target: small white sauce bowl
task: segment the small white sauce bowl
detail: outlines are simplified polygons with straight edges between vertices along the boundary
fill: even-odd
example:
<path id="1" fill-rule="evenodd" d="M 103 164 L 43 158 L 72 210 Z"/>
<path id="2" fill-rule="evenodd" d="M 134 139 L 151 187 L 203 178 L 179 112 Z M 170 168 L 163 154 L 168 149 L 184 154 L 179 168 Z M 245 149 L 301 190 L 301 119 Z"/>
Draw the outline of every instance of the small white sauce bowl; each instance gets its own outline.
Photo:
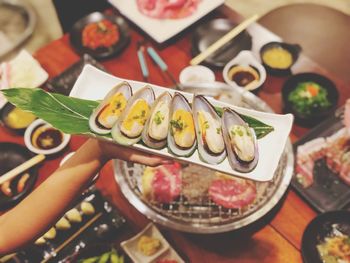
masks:
<path id="1" fill-rule="evenodd" d="M 223 77 L 226 83 L 232 86 L 233 86 L 245 89 L 250 91 L 254 90 L 258 88 L 265 82 L 266 78 L 266 71 L 264 67 L 262 65 L 255 57 L 251 51 L 243 50 L 234 58 L 226 64 L 223 70 Z M 228 75 L 229 71 L 234 65 L 246 67 L 250 66 L 253 67 L 258 71 L 259 75 L 259 81 L 255 82 L 257 83 L 249 88 L 248 88 L 240 86 L 235 82 L 230 79 Z"/>
<path id="2" fill-rule="evenodd" d="M 39 126 L 43 125 L 43 124 L 47 125 L 51 125 L 46 122 L 40 119 L 38 119 L 29 125 L 24 134 L 24 141 L 27 148 L 31 151 L 35 153 L 40 154 L 48 155 L 57 153 L 64 149 L 70 141 L 71 135 L 67 134 L 63 134 L 63 138 L 61 144 L 54 148 L 45 150 L 43 149 L 39 149 L 34 146 L 31 141 L 31 137 L 34 130 Z"/>
<path id="3" fill-rule="evenodd" d="M 201 83 L 214 82 L 215 80 L 215 75 L 213 71 L 207 67 L 200 65 L 196 65 L 194 66 L 190 66 L 186 67 L 181 71 L 179 76 L 179 80 L 181 84 Z"/>

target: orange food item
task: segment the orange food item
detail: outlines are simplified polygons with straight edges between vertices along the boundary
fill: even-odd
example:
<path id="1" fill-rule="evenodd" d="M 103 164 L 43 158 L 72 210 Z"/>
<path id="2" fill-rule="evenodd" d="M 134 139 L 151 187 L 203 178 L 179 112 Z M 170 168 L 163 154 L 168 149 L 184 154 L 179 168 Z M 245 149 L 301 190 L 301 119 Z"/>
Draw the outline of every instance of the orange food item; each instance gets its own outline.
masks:
<path id="1" fill-rule="evenodd" d="M 1 190 L 6 196 L 11 197 L 13 193 L 12 192 L 11 188 L 10 186 L 11 182 L 10 180 L 5 182 L 0 186 L 1 188 Z"/>
<path id="2" fill-rule="evenodd" d="M 119 38 L 119 31 L 117 25 L 106 19 L 100 21 L 95 23 L 91 23 L 85 26 L 82 33 L 82 42 L 85 47 L 92 49 L 103 48 L 107 48 L 113 45 L 118 42 Z"/>
<path id="3" fill-rule="evenodd" d="M 307 90 L 311 95 L 312 97 L 317 96 L 319 92 L 319 88 L 317 86 L 313 85 L 309 85 L 307 86 Z"/>
<path id="4" fill-rule="evenodd" d="M 18 183 L 17 188 L 18 193 L 21 193 L 23 191 L 26 184 L 30 176 L 29 173 L 24 173 L 26 174 L 23 174 Z"/>

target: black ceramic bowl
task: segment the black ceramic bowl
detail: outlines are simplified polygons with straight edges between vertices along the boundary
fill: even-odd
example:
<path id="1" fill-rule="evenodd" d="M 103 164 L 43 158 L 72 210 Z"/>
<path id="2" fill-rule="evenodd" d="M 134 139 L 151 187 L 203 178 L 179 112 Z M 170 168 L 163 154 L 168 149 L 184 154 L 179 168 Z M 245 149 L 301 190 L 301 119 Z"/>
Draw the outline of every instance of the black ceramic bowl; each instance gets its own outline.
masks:
<path id="1" fill-rule="evenodd" d="M 283 102 L 284 112 L 288 113 L 292 113 L 295 117 L 295 121 L 299 124 L 306 127 L 310 127 L 315 125 L 319 123 L 332 114 L 333 114 L 336 109 L 338 101 L 339 95 L 338 91 L 335 85 L 332 81 L 325 77 L 321 75 L 314 73 L 302 73 L 291 76 L 284 84 L 282 88 L 282 98 Z M 288 99 L 289 94 L 296 88 L 298 84 L 303 82 L 312 82 L 316 83 L 324 88 L 327 92 L 327 98 L 331 105 L 325 109 L 314 108 L 311 114 L 307 115 L 304 115 L 295 110 L 294 106 Z"/>
<path id="2" fill-rule="evenodd" d="M 12 143 L 0 143 L 0 175 L 4 174 L 9 171 L 15 168 L 24 162 L 33 157 L 33 154 L 28 151 L 24 146 L 18 144 Z M 13 193 L 13 196 L 7 196 L 0 191 L 0 210 L 7 209 L 19 202 L 21 200 L 31 191 L 35 184 L 38 175 L 36 167 L 32 167 L 28 172 L 30 175 L 29 179 L 28 179 L 22 192 L 18 193 L 16 189 L 17 188 L 17 184 L 21 176 L 18 176 L 11 181 L 10 187 Z"/>
<path id="3" fill-rule="evenodd" d="M 108 15 L 98 12 L 94 12 L 84 17 L 76 22 L 73 26 L 70 32 L 70 41 L 72 45 L 76 50 L 81 55 L 86 53 L 97 59 L 106 59 L 114 56 L 121 52 L 130 42 L 130 38 L 128 26 L 123 18 L 119 16 Z M 113 45 L 107 48 L 103 47 L 100 47 L 96 49 L 92 49 L 85 47 L 82 43 L 82 32 L 86 25 L 104 20 L 105 19 L 110 21 L 118 27 L 119 33 L 119 40 Z"/>
<path id="4" fill-rule="evenodd" d="M 292 44 L 281 42 L 269 42 L 261 47 L 260 51 L 260 55 L 262 63 L 268 72 L 274 75 L 286 75 L 291 73 L 291 70 L 290 70 L 293 65 L 297 60 L 301 51 L 302 50 L 300 45 L 296 44 Z M 272 67 L 265 63 L 263 56 L 264 53 L 273 48 L 281 48 L 287 51 L 291 54 L 292 58 L 292 62 L 289 67 L 281 69 L 282 68 L 276 68 Z"/>
<path id="5" fill-rule="evenodd" d="M 8 129 L 18 134 L 23 134 L 25 130 L 30 124 L 30 123 L 26 126 L 22 128 L 16 128 L 9 125 L 6 120 L 7 116 L 16 108 L 15 106 L 8 102 L 9 103 L 6 103 L 0 111 L 0 122 Z"/>
<path id="6" fill-rule="evenodd" d="M 302 256 L 305 263 L 323 263 L 320 257 L 317 249 L 317 245 L 323 242 L 326 237 L 332 234 L 334 224 L 337 225 L 337 230 L 341 231 L 344 234 L 350 236 L 350 211 L 341 210 L 337 211 L 333 211 L 322 214 L 313 219 L 306 228 L 303 235 L 301 248 L 302 252 Z"/>

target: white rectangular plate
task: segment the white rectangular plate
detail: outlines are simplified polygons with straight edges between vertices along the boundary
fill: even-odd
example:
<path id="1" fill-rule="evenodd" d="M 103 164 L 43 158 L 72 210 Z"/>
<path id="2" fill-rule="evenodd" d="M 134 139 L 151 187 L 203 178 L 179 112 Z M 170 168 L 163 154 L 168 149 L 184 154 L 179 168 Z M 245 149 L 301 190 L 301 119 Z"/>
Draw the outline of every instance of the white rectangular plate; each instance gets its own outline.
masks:
<path id="1" fill-rule="evenodd" d="M 42 68 L 40 64 L 30 53 L 25 50 L 21 50 L 16 57 L 8 62 L 10 70 L 9 75 L 9 86 L 3 86 L 2 75 L 0 71 L 0 89 L 12 88 L 14 87 L 35 88 L 41 86 L 48 78 L 48 73 Z M 0 94 L 0 109 L 5 105 L 7 101 L 4 95 Z M 1 68 L 1 62 L 0 65 Z"/>
<path id="2" fill-rule="evenodd" d="M 153 223 L 149 223 L 143 230 L 131 238 L 122 242 L 121 241 L 121 246 L 124 250 L 134 262 L 152 263 L 156 262 L 160 259 L 166 258 L 167 259 L 176 259 L 178 263 L 184 263 L 184 262 L 170 245 L 158 229 Z M 146 256 L 141 253 L 138 249 L 138 242 L 142 235 L 154 238 L 160 240 L 161 246 L 160 250 L 155 253 L 154 255 L 150 256 Z"/>
<path id="3" fill-rule="evenodd" d="M 224 0 L 203 0 L 199 3 L 198 8 L 193 14 L 188 17 L 180 19 L 158 19 L 149 17 L 143 14 L 139 11 L 135 0 L 109 0 L 109 2 L 117 8 L 123 15 L 129 19 L 138 26 L 155 40 L 159 43 L 162 43 L 181 32 L 183 30 L 210 12 L 224 3 Z"/>
<path id="4" fill-rule="evenodd" d="M 211 165 L 201 161 L 197 151 L 190 157 L 178 157 L 168 153 L 167 148 L 159 150 L 152 149 L 140 144 L 136 144 L 130 147 L 150 153 L 204 166 L 225 173 L 257 181 L 268 181 L 272 179 L 280 158 L 282 154 L 292 126 L 293 120 L 293 115 L 289 114 L 283 115 L 261 112 L 238 107 L 209 98 L 209 100 L 214 106 L 223 107 L 229 107 L 235 110 L 239 113 L 253 117 L 275 128 L 274 130 L 266 136 L 258 140 L 259 156 L 259 161 L 255 169 L 248 173 L 240 173 L 233 170 L 230 166 L 227 157 L 222 163 L 215 165 Z M 71 91 L 70 96 L 84 99 L 95 100 L 99 100 L 103 99 L 110 89 L 122 81 L 127 81 L 131 86 L 134 92 L 146 85 L 146 83 L 135 81 L 122 79 L 104 72 L 90 65 L 86 65 Z M 154 91 L 156 96 L 160 95 L 162 92 L 167 91 L 172 94 L 176 91 L 155 85 L 151 85 Z M 191 103 L 193 94 L 181 92 Z"/>

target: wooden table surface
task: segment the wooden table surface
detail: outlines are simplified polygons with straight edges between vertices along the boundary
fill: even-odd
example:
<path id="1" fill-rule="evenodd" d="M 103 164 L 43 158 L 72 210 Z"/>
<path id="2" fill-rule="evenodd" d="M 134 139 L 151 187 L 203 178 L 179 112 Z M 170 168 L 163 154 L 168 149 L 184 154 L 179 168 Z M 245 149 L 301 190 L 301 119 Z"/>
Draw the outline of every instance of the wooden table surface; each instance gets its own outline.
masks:
<path id="1" fill-rule="evenodd" d="M 302 262 L 300 251 L 301 238 L 306 225 L 316 216 L 316 212 L 297 195 L 293 190 L 289 189 L 283 202 L 273 219 L 251 236 L 238 236 L 231 232 L 218 235 L 199 235 L 189 234 L 162 228 L 164 234 L 177 251 L 191 262 Z M 174 40 L 162 47 L 149 43 L 154 46 L 166 62 L 174 76 L 178 76 L 181 70 L 188 65 L 191 55 L 191 31 L 196 26 L 204 21 L 213 17 L 227 17 L 237 22 L 241 21 L 242 17 L 227 7 L 224 6 L 184 32 Z M 135 232 L 140 230 L 148 223 L 147 219 L 129 204 L 114 181 L 112 164 L 110 161 L 102 170 L 99 179 L 96 184 L 103 194 L 117 206 L 130 223 L 130 231 Z M 52 78 L 57 75 L 81 58 L 70 46 L 68 36 L 66 35 L 35 52 L 35 56 Z M 131 23 L 131 42 L 125 51 L 117 57 L 101 62 L 109 72 L 119 77 L 136 80 L 143 80 L 136 54 L 136 42 L 147 37 Z M 256 95 L 265 100 L 276 112 L 281 112 L 281 86 L 287 77 L 276 77 L 268 76 L 264 85 Z M 297 72 L 310 71 L 319 72 L 329 77 L 336 83 L 341 95 L 339 105 L 343 104 L 350 94 L 349 88 L 340 80 L 335 78 L 312 61 L 305 57 L 301 57 L 297 67 L 292 71 Z M 82 137 L 73 136 L 68 148 L 58 157 L 49 159 L 40 167 L 38 184 L 47 178 L 58 166 L 59 161 L 68 153 L 75 150 L 86 140 Z M 159 69 L 154 66 L 147 55 L 147 61 L 150 71 L 150 83 L 165 86 L 171 86 L 172 84 L 169 79 L 163 77 Z M 0 126 L 0 141 L 14 142 L 24 144 L 22 136 L 14 134 Z M 306 133 L 307 129 L 294 125 L 291 136 L 293 142 Z M 263 39 L 270 35 L 264 30 L 258 30 L 252 38 Z M 217 80 L 222 80 L 221 71 L 216 69 Z"/>

